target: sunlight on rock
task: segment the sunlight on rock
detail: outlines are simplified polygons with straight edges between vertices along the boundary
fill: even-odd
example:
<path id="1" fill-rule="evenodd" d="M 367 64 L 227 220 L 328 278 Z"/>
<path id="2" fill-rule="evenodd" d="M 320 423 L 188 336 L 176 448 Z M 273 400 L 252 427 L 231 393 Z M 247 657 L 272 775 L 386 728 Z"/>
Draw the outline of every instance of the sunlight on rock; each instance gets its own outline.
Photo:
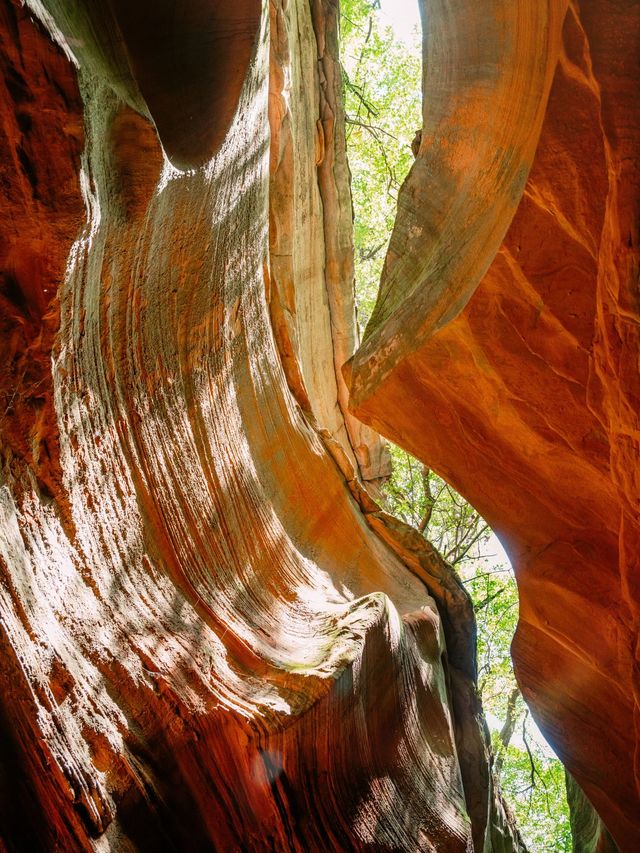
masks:
<path id="1" fill-rule="evenodd" d="M 538 0 L 420 0 L 427 26 L 418 36 L 418 5 L 398 0 L 182 0 L 178 3 L 112 0 L 0 0 L 0 701 L 0 848 L 3 852 L 292 851 L 299 853 L 568 853 L 569 849 L 636 853 L 640 830 L 637 753 L 638 709 L 638 311 L 638 19 L 633 2 Z M 541 744 L 533 715 L 571 774 Z"/>

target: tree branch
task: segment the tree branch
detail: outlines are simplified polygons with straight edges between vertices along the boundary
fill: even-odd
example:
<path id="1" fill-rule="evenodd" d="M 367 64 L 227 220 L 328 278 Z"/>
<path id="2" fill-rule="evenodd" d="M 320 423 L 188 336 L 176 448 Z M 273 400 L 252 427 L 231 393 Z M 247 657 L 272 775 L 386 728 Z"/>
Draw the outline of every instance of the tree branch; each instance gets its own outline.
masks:
<path id="1" fill-rule="evenodd" d="M 456 548 L 464 543 L 464 536 L 460 543 L 456 543 L 456 546 L 449 551 L 445 557 L 445 559 L 455 565 L 465 557 L 473 546 L 489 528 L 489 524 L 485 524 L 476 534 L 466 546 L 458 553 L 456 553 Z M 453 555 L 454 559 L 450 559 Z"/>
<path id="2" fill-rule="evenodd" d="M 426 501 L 426 510 L 418 526 L 419 532 L 424 535 L 428 528 L 433 512 L 434 505 L 435 503 L 431 489 L 430 474 L 430 470 L 427 466 L 423 466 L 422 471 L 422 481 L 425 499 Z"/>
<path id="3" fill-rule="evenodd" d="M 499 733 L 499 738 L 502 745 L 502 749 L 497 757 L 495 765 L 495 772 L 498 777 L 500 774 L 506 753 L 514 733 L 518 721 L 516 713 L 517 701 L 520 691 L 516 685 L 510 693 L 507 703 L 506 716 L 505 721 Z"/>

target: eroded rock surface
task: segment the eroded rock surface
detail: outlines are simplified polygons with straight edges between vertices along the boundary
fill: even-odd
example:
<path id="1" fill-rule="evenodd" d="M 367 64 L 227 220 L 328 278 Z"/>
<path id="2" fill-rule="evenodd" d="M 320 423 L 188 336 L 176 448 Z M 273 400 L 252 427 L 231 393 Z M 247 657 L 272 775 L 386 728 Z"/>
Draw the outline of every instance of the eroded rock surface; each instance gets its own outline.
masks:
<path id="1" fill-rule="evenodd" d="M 570 819 L 574 853 L 618 853 L 618 848 L 602 821 L 593 807 L 573 778 L 567 772 L 566 779 L 567 800 L 570 812 Z"/>
<path id="2" fill-rule="evenodd" d="M 502 850 L 520 850 L 520 841 L 491 786 L 487 744 L 475 689 L 473 613 L 463 587 L 420 537 L 384 516 L 358 478 L 384 476 L 384 453 L 378 437 L 348 414 L 340 367 L 355 347 L 349 234 L 342 233 L 350 211 L 340 114 L 335 3 L 83 3 L 33 0 L 29 8 L 2 0 L 3 137 L 8 155 L 2 183 L 6 255 L 2 299 L 3 368 L 2 465 L 0 476 L 0 846 L 8 850 L 394 850 L 479 851 L 499 835 Z"/>
<path id="3" fill-rule="evenodd" d="M 562 45 L 535 159 L 520 205 L 494 262 L 462 312 L 457 274 L 443 268 L 441 314 L 449 323 L 434 323 L 427 307 L 407 332 L 392 315 L 375 329 L 351 366 L 353 412 L 436 469 L 472 502 L 501 536 L 515 565 L 521 597 L 520 622 L 513 649 L 519 683 L 541 726 L 623 850 L 636 851 L 640 837 L 639 570 L 639 334 L 640 111 L 636 100 L 640 78 L 640 18 L 637 3 L 620 0 L 570 2 L 562 30 Z M 483 274 L 486 255 L 478 252 L 472 208 L 447 223 L 454 235 L 452 257 L 465 256 L 471 289 Z M 418 313 L 410 278 L 404 293 L 402 280 L 394 299 Z M 427 176 L 420 191 L 440 193 L 438 177 Z M 403 233 L 412 231 L 411 212 L 401 211 Z M 432 253 L 442 252 L 438 230 L 430 235 Z M 467 186 L 464 172 L 449 190 Z M 409 193 L 416 184 L 415 172 L 402 192 Z"/>

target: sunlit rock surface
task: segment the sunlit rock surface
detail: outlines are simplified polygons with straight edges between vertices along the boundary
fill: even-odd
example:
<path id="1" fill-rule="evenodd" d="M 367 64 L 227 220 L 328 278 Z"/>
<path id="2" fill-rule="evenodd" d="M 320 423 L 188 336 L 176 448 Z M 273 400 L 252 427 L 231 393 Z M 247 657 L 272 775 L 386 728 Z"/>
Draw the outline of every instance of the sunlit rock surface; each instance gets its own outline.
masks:
<path id="1" fill-rule="evenodd" d="M 562 31 L 562 46 L 534 163 L 516 215 L 498 253 L 485 276 L 491 246 L 477 241 L 486 224 L 473 206 L 452 213 L 443 232 L 453 236 L 443 248 L 441 227 L 434 227 L 427 240 L 432 256 L 451 253 L 452 268 L 440 266 L 438 315 L 413 292 L 414 278 L 395 277 L 395 311 L 372 327 L 351 367 L 352 406 L 357 415 L 431 465 L 467 497 L 499 533 L 515 564 L 521 597 L 520 622 L 514 645 L 517 676 L 526 698 L 550 740 L 599 813 L 622 850 L 634 852 L 640 843 L 639 526 L 639 336 L 640 108 L 640 11 L 632 0 L 588 0 L 570 3 Z M 427 198 L 427 213 L 442 194 L 439 174 L 421 176 L 418 163 L 402 194 Z M 399 237 L 423 226 L 409 208 L 400 210 Z M 466 192 L 467 167 L 462 163 L 445 192 Z M 507 228 L 502 197 L 485 199 Z M 481 283 L 462 311 L 461 292 L 469 295 L 481 277 Z M 429 127 L 430 79 L 427 75 L 425 100 Z M 391 277 L 396 261 L 393 240 L 388 263 Z M 524 91 L 514 83 L 512 98 L 517 103 Z M 415 317 L 412 327 L 403 325 L 408 311 Z"/>
<path id="2" fill-rule="evenodd" d="M 341 366 L 355 349 L 348 187 L 343 141 L 334 3 L 293 2 L 33 2 L 28 6 L 2 0 L 2 324 L 0 526 L 0 848 L 12 851 L 137 851 L 518 850 L 522 847 L 492 786 L 486 737 L 475 688 L 474 615 L 464 588 L 423 539 L 382 513 L 361 484 L 387 474 L 384 449 L 377 436 L 348 414 Z"/>

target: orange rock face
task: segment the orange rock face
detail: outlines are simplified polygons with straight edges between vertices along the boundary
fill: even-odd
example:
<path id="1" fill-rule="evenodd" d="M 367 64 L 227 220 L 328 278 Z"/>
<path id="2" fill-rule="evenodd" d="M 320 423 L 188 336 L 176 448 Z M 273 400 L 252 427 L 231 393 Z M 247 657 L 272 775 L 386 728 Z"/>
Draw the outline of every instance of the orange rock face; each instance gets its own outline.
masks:
<path id="1" fill-rule="evenodd" d="M 17 2 L 3 1 L 0 37 L 2 127 L 0 343 L 0 848 L 11 850 L 381 850 L 509 853 L 523 849 L 493 786 L 476 687 L 472 604 L 456 576 L 420 536 L 382 513 L 362 484 L 386 474 L 380 438 L 349 413 L 341 368 L 356 348 L 348 187 L 334 0 L 151 3 L 55 0 L 30 3 L 46 30 Z M 507 542 L 517 567 L 523 603 L 515 650 L 520 682 L 541 723 L 624 850 L 635 851 L 638 834 L 638 368 L 638 21 L 632 1 L 572 2 L 523 0 L 447 3 L 432 0 L 424 131 L 415 169 L 405 188 L 374 325 L 351 368 L 355 412 L 441 471 L 476 504 Z M 538 153 L 506 241 L 492 260 L 518 203 L 541 131 Z M 462 314 L 452 319 L 482 277 L 482 283 Z"/>
<path id="2" fill-rule="evenodd" d="M 639 333 L 640 111 L 636 100 L 640 79 L 640 16 L 635 2 L 571 2 L 564 24 L 561 50 L 535 160 L 521 203 L 495 260 L 465 308 L 448 324 L 412 339 L 399 332 L 386 349 L 356 357 L 352 367 L 352 404 L 357 415 L 439 471 L 474 504 L 500 534 L 515 565 L 521 597 L 520 621 L 513 650 L 519 683 L 546 735 L 598 810 L 622 850 L 636 851 L 640 834 L 640 711 L 639 418 L 640 405 Z"/>
<path id="3" fill-rule="evenodd" d="M 519 851 L 521 843 L 492 787 L 488 749 L 475 687 L 474 624 L 469 598 L 449 568 L 419 536 L 381 513 L 359 478 L 385 474 L 381 440 L 347 413 L 340 366 L 355 348 L 350 250 L 348 182 L 341 129 L 336 9 L 334 2 L 143 3 L 50 1 L 31 4 L 61 49 L 17 2 L 2 4 L 3 130 L 6 145 L 2 309 L 2 455 L 0 461 L 0 849 L 23 851 L 159 851 L 484 850 L 495 832 L 504 851 Z"/>

